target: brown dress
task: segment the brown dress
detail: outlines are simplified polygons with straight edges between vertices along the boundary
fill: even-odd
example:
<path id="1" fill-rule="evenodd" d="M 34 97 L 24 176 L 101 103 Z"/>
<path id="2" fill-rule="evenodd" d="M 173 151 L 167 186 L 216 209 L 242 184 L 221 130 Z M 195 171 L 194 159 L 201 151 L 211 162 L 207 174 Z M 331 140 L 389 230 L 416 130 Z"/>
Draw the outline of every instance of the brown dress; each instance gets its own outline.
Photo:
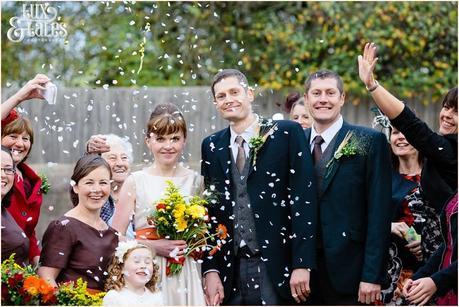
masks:
<path id="1" fill-rule="evenodd" d="M 80 277 L 88 283 L 88 288 L 103 290 L 104 281 L 107 275 L 106 271 L 112 256 L 118 243 L 118 238 L 114 229 L 110 227 L 106 230 L 100 231 L 75 218 L 63 216 L 56 220 L 51 222 L 48 227 L 43 237 L 42 246 L 43 244 L 42 252 L 40 260 L 43 266 L 62 269 L 55 281 L 58 283 L 70 281 L 75 281 Z"/>
<path id="2" fill-rule="evenodd" d="M 22 265 L 27 265 L 29 262 L 29 239 L 24 232 L 19 226 L 11 215 L 6 208 L 2 206 L 1 211 L 1 255 L 2 261 L 9 258 L 11 254 L 15 253 L 14 259 L 17 264 Z"/>

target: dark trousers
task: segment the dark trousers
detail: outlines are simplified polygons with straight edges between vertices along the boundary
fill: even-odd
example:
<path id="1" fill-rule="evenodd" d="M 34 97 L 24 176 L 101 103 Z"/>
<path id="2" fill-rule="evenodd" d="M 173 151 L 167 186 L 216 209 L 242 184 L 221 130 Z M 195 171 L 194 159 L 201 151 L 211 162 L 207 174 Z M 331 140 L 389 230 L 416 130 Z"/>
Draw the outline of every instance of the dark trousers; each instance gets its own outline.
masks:
<path id="1" fill-rule="evenodd" d="M 279 305 L 284 304 L 283 300 L 277 293 L 268 275 L 265 263 L 261 260 L 260 256 L 248 257 L 237 256 L 234 280 L 231 292 L 228 301 L 225 302 L 226 305 Z"/>
<path id="2" fill-rule="evenodd" d="M 311 277 L 311 297 L 307 301 L 307 305 L 363 305 L 358 302 L 358 293 L 356 290 L 355 294 L 343 294 L 336 291 L 332 285 L 329 277 L 331 273 L 332 274 L 340 274 L 337 272 L 329 272 L 326 266 L 324 252 L 322 248 L 318 248 L 317 251 L 317 270 L 312 272 Z"/>

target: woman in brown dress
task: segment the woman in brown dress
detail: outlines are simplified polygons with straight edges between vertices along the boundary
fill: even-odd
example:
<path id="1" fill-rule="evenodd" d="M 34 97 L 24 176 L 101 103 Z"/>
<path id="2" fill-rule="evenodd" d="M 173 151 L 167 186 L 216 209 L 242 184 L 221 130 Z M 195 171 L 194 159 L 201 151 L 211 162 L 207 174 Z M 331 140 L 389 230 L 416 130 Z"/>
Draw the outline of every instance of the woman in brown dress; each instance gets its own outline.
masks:
<path id="1" fill-rule="evenodd" d="M 29 245 L 29 240 L 22 230 L 10 214 L 6 208 L 10 205 L 10 192 L 14 182 L 15 168 L 11 152 L 7 147 L 1 146 L 2 151 L 1 152 L 1 224 L 2 228 L 1 233 L 1 256 L 2 260 L 9 258 L 14 253 L 15 262 L 20 265 L 28 265 Z"/>
<path id="2" fill-rule="evenodd" d="M 114 229 L 108 226 L 100 217 L 100 210 L 110 194 L 110 186 L 111 174 L 110 167 L 104 159 L 97 155 L 86 155 L 79 159 L 73 172 L 70 192 L 72 201 L 75 207 L 58 219 L 50 223 L 43 237 L 43 247 L 41 257 L 41 266 L 38 271 L 39 275 L 53 285 L 63 282 L 74 281 L 81 277 L 88 284 L 88 288 L 96 290 L 103 290 L 104 281 L 107 274 L 106 269 L 118 243 L 118 239 Z"/>

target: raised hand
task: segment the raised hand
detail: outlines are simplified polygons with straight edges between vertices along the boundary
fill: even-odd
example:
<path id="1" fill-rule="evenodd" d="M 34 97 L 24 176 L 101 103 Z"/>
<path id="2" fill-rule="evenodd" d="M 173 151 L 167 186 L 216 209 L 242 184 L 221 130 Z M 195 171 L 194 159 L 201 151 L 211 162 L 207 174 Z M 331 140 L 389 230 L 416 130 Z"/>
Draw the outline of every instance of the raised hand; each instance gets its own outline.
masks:
<path id="1" fill-rule="evenodd" d="M 2 103 L 1 114 L 1 119 L 4 120 L 13 109 L 23 101 L 36 98 L 41 99 L 45 99 L 39 91 L 45 89 L 44 85 L 51 80 L 45 75 L 41 74 L 37 74 L 34 79 L 29 81 L 17 92 L 12 96 Z"/>
<path id="2" fill-rule="evenodd" d="M 44 84 L 45 84 L 51 80 L 45 75 L 43 74 L 37 74 L 33 79 L 29 81 L 14 95 L 18 102 L 19 103 L 25 100 L 34 99 L 32 98 L 44 99 L 44 98 L 39 91 L 40 90 L 45 90 Z"/>
<path id="3" fill-rule="evenodd" d="M 91 136 L 86 145 L 86 149 L 87 153 L 97 153 L 99 154 L 110 151 L 110 147 L 106 142 L 106 137 L 102 135 L 95 135 Z"/>
<path id="4" fill-rule="evenodd" d="M 373 43 L 366 43 L 364 48 L 363 55 L 358 55 L 359 76 L 363 83 L 369 88 L 373 86 L 375 81 L 374 80 L 373 74 L 375 66 L 378 60 L 376 56 L 376 45 Z"/>
<path id="5" fill-rule="evenodd" d="M 403 239 L 409 228 L 407 224 L 404 222 L 395 222 L 391 223 L 391 233 L 396 235 Z"/>

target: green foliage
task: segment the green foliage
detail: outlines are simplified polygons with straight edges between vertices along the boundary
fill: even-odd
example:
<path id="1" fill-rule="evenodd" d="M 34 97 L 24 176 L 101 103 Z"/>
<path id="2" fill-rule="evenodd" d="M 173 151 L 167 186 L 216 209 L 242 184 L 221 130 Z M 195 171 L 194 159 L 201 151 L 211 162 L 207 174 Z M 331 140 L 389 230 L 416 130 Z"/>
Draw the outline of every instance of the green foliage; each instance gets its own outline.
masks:
<path id="1" fill-rule="evenodd" d="M 63 22 L 67 23 L 68 36 L 66 42 L 31 42 L 13 43 L 6 38 L 6 30 L 2 32 L 2 83 L 13 80 L 23 82 L 41 71 L 61 80 L 64 86 L 152 86 L 209 85 L 212 75 L 222 68 L 235 67 L 247 73 L 251 82 L 263 87 L 281 90 L 301 87 L 307 75 L 320 68 L 335 70 L 343 77 L 347 91 L 357 104 L 360 96 L 367 97 L 366 90 L 358 79 L 356 59 L 366 41 L 375 41 L 379 47 L 379 62 L 376 70 L 377 78 L 400 97 L 411 98 L 428 94 L 437 99 L 457 83 L 457 41 L 458 35 L 457 2 L 157 2 L 52 2 L 58 9 Z M 2 4 L 2 27 L 8 30 L 10 17 L 21 15 L 21 2 Z M 141 48 L 145 37 L 143 68 L 137 75 L 141 60 Z M 148 22 L 151 31 L 145 30 Z"/>
<path id="2" fill-rule="evenodd" d="M 74 282 L 70 282 L 66 283 L 60 285 L 57 294 L 57 300 L 59 305 L 70 306 L 102 306 L 103 298 L 106 293 L 102 292 L 92 294 L 88 292 L 87 283 L 80 278 Z"/>

